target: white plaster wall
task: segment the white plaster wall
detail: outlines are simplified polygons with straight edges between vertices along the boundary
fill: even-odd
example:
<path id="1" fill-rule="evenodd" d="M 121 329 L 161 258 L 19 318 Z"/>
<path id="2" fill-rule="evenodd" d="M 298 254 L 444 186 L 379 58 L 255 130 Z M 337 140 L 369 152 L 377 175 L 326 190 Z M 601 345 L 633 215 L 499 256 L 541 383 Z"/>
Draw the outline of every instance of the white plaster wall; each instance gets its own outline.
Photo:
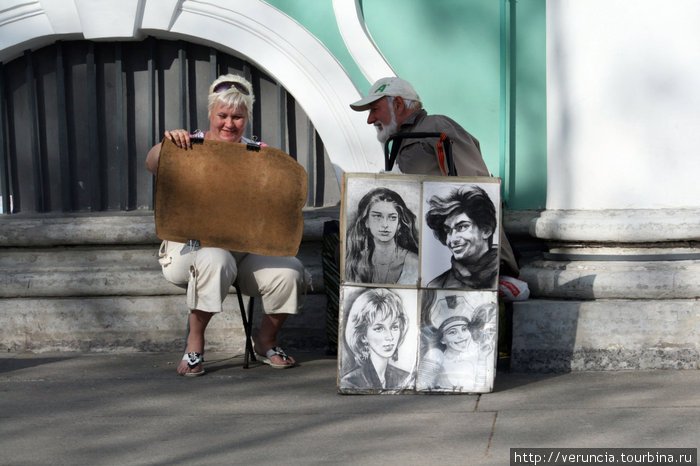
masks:
<path id="1" fill-rule="evenodd" d="M 619 209 L 684 208 L 700 206 L 700 46 L 700 3 L 696 0 L 585 0 L 547 0 L 547 26 L 548 172 L 547 209 Z"/>

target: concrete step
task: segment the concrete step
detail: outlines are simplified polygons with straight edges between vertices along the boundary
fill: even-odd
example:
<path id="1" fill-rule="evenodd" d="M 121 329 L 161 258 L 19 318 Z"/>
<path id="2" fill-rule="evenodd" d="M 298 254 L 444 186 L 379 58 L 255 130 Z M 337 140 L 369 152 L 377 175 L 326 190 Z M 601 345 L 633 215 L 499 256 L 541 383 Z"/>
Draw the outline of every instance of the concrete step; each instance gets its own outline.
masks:
<path id="1" fill-rule="evenodd" d="M 0 340 L 3 351 L 180 351 L 184 346 L 188 310 L 185 305 L 184 290 L 166 281 L 157 260 L 157 252 L 160 241 L 155 235 L 152 212 L 130 212 L 113 214 L 70 215 L 65 217 L 29 216 L 7 216 L 0 218 Z M 279 339 L 286 347 L 319 350 L 326 349 L 326 305 L 321 257 L 323 222 L 338 219 L 337 207 L 305 210 L 304 237 L 298 256 L 313 279 L 302 313 L 287 320 Z M 244 338 L 237 298 L 233 289 L 224 303 L 224 312 L 214 317 L 207 330 L 206 350 L 243 352 Z M 260 302 L 256 300 L 254 335 L 260 319 Z"/>
<path id="2" fill-rule="evenodd" d="M 595 260 L 595 255 L 590 255 L 590 260 L 536 260 L 521 269 L 521 279 L 527 282 L 533 294 L 541 297 L 585 300 L 626 298 L 631 299 L 690 299 L 700 297 L 700 260 L 626 260 L 618 247 L 614 256 L 619 260 Z M 697 249 L 692 250 L 697 256 Z"/>
<path id="3" fill-rule="evenodd" d="M 158 244 L 127 246 L 94 246 L 39 248 L 4 248 L 0 255 L 0 268 L 3 272 L 0 281 L 0 298 L 27 297 L 127 296 L 143 296 L 181 294 L 185 291 L 167 282 L 163 277 L 157 258 Z M 302 244 L 298 257 L 312 276 L 312 292 L 323 293 L 323 275 L 321 261 L 321 243 L 313 241 Z"/>
<path id="4" fill-rule="evenodd" d="M 511 369 L 524 372 L 567 372 L 576 370 L 700 369 L 700 301 L 695 299 L 637 300 L 612 299 L 591 301 L 533 299 L 526 301 L 513 303 Z"/>
<path id="5" fill-rule="evenodd" d="M 0 299 L 0 314 L 2 321 L 0 328 L 0 350 L 5 352 L 90 351 L 98 352 L 111 351 L 178 351 L 184 348 L 188 312 L 183 295 L 164 296 L 108 296 L 52 298 L 20 298 Z M 287 347 L 299 349 L 323 350 L 327 347 L 325 295 L 307 294 L 303 312 L 288 318 L 280 334 L 280 343 Z M 243 352 L 245 339 L 237 299 L 233 294 L 224 301 L 224 311 L 214 316 L 206 332 L 206 351 Z M 257 299 L 254 317 L 254 335 L 259 327 L 261 311 Z"/>

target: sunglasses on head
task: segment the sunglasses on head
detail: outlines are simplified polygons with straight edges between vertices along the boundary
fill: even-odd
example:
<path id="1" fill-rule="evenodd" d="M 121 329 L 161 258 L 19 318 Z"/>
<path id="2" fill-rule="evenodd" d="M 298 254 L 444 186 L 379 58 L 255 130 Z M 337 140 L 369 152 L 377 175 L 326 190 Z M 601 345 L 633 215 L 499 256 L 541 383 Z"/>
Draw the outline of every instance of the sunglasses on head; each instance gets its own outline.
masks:
<path id="1" fill-rule="evenodd" d="M 250 93 L 246 86 L 238 82 L 227 81 L 218 84 L 214 89 L 212 93 L 217 93 L 222 92 L 228 90 L 233 87 L 240 93 L 247 96 Z"/>

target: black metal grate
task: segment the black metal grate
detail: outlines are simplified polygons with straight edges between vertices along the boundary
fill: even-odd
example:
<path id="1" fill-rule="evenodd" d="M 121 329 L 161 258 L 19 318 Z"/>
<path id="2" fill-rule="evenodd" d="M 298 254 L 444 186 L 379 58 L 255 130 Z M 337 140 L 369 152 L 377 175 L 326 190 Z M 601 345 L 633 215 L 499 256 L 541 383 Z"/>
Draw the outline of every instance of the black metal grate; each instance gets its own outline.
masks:
<path id="1" fill-rule="evenodd" d="M 50 213 L 152 210 L 153 178 L 144 165 L 147 150 L 159 140 L 164 130 L 177 128 L 204 129 L 208 126 L 206 96 L 210 82 L 221 73 L 243 74 L 253 85 L 256 101 L 247 135 L 253 135 L 295 157 L 309 172 L 308 206 L 335 205 L 340 196 L 323 143 L 305 114 L 289 93 L 271 78 L 243 59 L 198 44 L 149 38 L 140 42 L 111 42 L 65 41 L 30 52 L 6 64 L 0 64 L 0 191 L 3 213 Z"/>

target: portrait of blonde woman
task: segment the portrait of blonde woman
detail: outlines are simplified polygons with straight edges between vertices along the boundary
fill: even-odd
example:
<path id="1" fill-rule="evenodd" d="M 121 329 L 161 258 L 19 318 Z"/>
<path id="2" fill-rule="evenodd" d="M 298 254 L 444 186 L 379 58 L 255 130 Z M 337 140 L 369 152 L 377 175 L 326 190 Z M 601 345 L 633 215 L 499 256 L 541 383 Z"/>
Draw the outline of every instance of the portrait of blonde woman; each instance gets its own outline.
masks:
<path id="1" fill-rule="evenodd" d="M 358 290 L 360 294 L 353 298 L 351 303 L 347 303 L 344 321 L 344 353 L 341 357 L 339 371 L 339 389 L 380 390 L 400 390 L 413 388 L 414 382 L 413 370 L 416 345 L 414 328 L 416 324 L 410 317 L 406 307 L 411 304 L 411 300 L 402 298 L 398 293 L 408 294 L 407 290 L 393 290 L 382 288 L 366 288 Z M 403 363 L 403 367 L 399 366 L 402 349 L 405 355 Z M 411 291 L 413 298 L 416 293 Z"/>

